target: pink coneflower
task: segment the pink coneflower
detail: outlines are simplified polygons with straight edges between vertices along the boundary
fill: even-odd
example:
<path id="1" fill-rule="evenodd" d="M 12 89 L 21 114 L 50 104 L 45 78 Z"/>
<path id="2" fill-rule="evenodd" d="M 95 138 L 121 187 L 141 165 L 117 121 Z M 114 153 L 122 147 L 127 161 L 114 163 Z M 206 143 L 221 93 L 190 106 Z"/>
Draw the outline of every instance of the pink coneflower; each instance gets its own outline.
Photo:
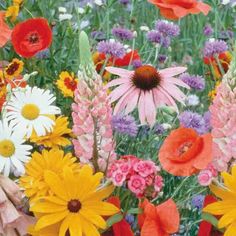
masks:
<path id="1" fill-rule="evenodd" d="M 154 125 L 156 118 L 156 108 L 163 105 L 167 105 L 174 106 L 178 112 L 178 110 L 175 99 L 176 100 L 184 104 L 185 95 L 176 85 L 190 89 L 189 86 L 182 81 L 178 79 L 172 77 L 183 73 L 187 69 L 184 67 L 177 67 L 169 68 L 157 71 L 153 66 L 147 65 L 142 65 L 134 71 L 127 70 L 113 67 L 107 67 L 106 70 L 111 73 L 121 77 L 112 81 L 107 84 L 108 87 L 119 86 L 113 90 L 110 95 L 111 102 L 118 101 L 116 105 L 114 111 L 114 115 L 124 110 L 125 114 L 132 112 L 138 104 L 139 116 L 141 124 L 147 123 L 151 125 Z"/>

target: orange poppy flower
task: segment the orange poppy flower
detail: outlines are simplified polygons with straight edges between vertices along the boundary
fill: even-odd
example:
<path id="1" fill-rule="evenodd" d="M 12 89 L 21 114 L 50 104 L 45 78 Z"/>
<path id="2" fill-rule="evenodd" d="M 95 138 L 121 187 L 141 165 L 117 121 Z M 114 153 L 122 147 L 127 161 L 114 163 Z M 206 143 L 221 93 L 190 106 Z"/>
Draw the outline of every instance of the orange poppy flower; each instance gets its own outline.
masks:
<path id="1" fill-rule="evenodd" d="M 138 223 L 141 229 L 141 236 L 169 236 L 169 235 L 177 232 L 179 228 L 180 220 L 179 212 L 175 203 L 172 199 L 170 199 L 163 203 L 157 206 L 152 205 L 146 198 L 142 204 L 141 202 L 140 208 L 143 209 L 143 214 L 139 215 L 138 218 Z"/>
<path id="2" fill-rule="evenodd" d="M 4 46 L 11 37 L 12 30 L 11 30 L 5 22 L 5 13 L 4 11 L 0 11 L 0 32 L 1 30 L 0 39 L 0 48 Z"/>
<path id="3" fill-rule="evenodd" d="M 186 16 L 186 15 L 191 14 L 198 14 L 201 12 L 205 15 L 207 15 L 211 9 L 209 5 L 202 2 L 198 2 L 197 0 L 147 0 L 151 3 L 157 6 L 160 10 L 161 15 L 166 18 L 169 19 L 176 20 Z"/>
<path id="4" fill-rule="evenodd" d="M 181 127 L 172 131 L 170 134 L 165 140 L 160 150 L 159 155 L 159 159 L 162 166 L 164 170 L 173 175 L 178 176 L 189 176 L 194 174 L 207 167 L 207 165 L 211 162 L 212 158 L 212 137 L 210 133 L 199 136 L 195 130 L 190 128 L 185 128 Z"/>
<path id="5" fill-rule="evenodd" d="M 112 226 L 112 230 L 103 234 L 103 236 L 132 236 L 134 235 L 130 226 L 128 222 L 124 219 L 119 222 L 115 224 Z M 117 208 L 121 209 L 120 202 L 119 198 L 117 197 L 110 197 L 108 200 L 109 203 L 111 203 L 117 207 Z"/>
<path id="6" fill-rule="evenodd" d="M 12 37 L 12 43 L 16 53 L 26 58 L 28 58 L 32 57 L 37 53 L 49 47 L 52 41 L 52 31 L 49 25 L 47 20 L 43 18 L 33 18 L 35 19 L 30 19 L 25 21 L 18 24 L 13 28 Z"/>
<path id="7" fill-rule="evenodd" d="M 223 77 L 222 72 L 223 69 L 224 74 L 225 73 L 228 71 L 230 63 L 231 63 L 232 57 L 231 53 L 228 51 L 221 53 L 218 58 L 219 58 L 219 62 L 218 64 L 216 58 L 213 57 L 209 58 L 205 57 L 204 59 L 204 63 L 207 65 L 211 65 L 213 70 L 213 75 L 215 79 L 219 79 Z M 221 67 L 222 69 L 221 71 Z"/>

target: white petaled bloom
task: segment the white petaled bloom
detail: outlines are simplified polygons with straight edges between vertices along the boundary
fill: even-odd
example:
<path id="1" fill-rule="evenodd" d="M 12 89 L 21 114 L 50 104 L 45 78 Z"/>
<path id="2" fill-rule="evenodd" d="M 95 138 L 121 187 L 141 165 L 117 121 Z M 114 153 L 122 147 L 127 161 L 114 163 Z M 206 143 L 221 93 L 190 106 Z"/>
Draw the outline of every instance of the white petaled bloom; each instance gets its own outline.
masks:
<path id="1" fill-rule="evenodd" d="M 102 0 L 94 0 L 94 3 L 99 6 L 102 6 L 103 4 Z"/>
<path id="2" fill-rule="evenodd" d="M 20 175 L 24 174 L 25 171 L 24 164 L 25 163 L 29 161 L 31 152 L 32 146 L 24 144 L 25 141 L 22 134 L 23 134 L 22 130 L 15 129 L 14 127 L 5 120 L 1 121 L 0 119 L 0 172 L 4 174 L 5 176 L 9 176 L 10 173 L 14 173 L 16 172 Z"/>
<path id="3" fill-rule="evenodd" d="M 66 13 L 67 11 L 68 10 L 64 7 L 59 7 L 58 9 L 60 13 Z"/>
<path id="4" fill-rule="evenodd" d="M 27 86 L 26 88 L 18 88 L 14 90 L 6 106 L 6 119 L 11 122 L 14 127 L 14 129 L 22 131 L 24 135 L 28 138 L 32 135 L 33 130 L 36 132 L 37 136 L 42 136 L 46 135 L 46 132 L 51 132 L 55 123 L 51 117 L 50 119 L 50 115 L 60 114 L 60 110 L 57 106 L 52 105 L 56 98 L 52 93 L 48 90 L 41 89 L 37 87 L 31 87 Z"/>
<path id="5" fill-rule="evenodd" d="M 143 31 L 149 32 L 148 31 L 150 30 L 148 26 L 140 26 L 140 30 Z"/>
<path id="6" fill-rule="evenodd" d="M 73 16 L 70 14 L 59 14 L 59 21 L 70 20 L 71 20 Z"/>
<path id="7" fill-rule="evenodd" d="M 191 106 L 195 106 L 199 105 L 200 101 L 198 96 L 194 94 L 190 95 L 186 98 L 186 105 Z"/>
<path id="8" fill-rule="evenodd" d="M 79 7 L 78 10 L 79 15 L 80 14 L 84 14 L 85 12 L 84 8 Z"/>

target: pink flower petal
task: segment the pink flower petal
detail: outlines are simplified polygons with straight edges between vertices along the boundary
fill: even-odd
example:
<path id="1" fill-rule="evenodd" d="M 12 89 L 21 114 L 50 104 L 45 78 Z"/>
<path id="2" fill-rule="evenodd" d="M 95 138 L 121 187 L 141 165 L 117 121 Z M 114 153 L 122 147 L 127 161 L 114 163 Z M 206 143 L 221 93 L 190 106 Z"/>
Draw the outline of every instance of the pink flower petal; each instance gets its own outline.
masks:
<path id="1" fill-rule="evenodd" d="M 125 114 L 127 114 L 133 111 L 137 105 L 140 94 L 140 90 L 139 89 L 135 89 L 133 93 L 131 99 L 130 97 L 129 103 L 128 103 L 126 108 L 125 110 Z"/>
<path id="2" fill-rule="evenodd" d="M 171 83 L 177 85 L 178 85 L 185 88 L 190 89 L 190 87 L 185 83 L 181 80 L 173 77 L 169 78 L 166 78 L 162 81 L 168 81 L 166 82 Z"/>
<path id="3" fill-rule="evenodd" d="M 167 68 L 159 71 L 160 75 L 165 79 L 165 78 L 169 78 L 180 74 L 186 71 L 188 69 L 185 67 L 173 67 L 171 68 Z"/>
<path id="4" fill-rule="evenodd" d="M 177 112 L 179 111 L 177 106 L 173 98 L 161 87 L 159 87 L 159 89 L 165 96 L 168 100 L 169 102 L 169 104 L 173 106 Z"/>
<path id="5" fill-rule="evenodd" d="M 129 103 L 130 97 L 134 96 L 133 95 L 134 90 L 135 92 L 135 87 L 131 87 L 131 89 L 125 94 L 120 98 L 116 105 L 114 109 L 114 114 L 116 114 L 120 112 L 125 109 L 126 105 Z"/>
<path id="6" fill-rule="evenodd" d="M 121 77 L 127 78 L 128 79 L 132 76 L 134 72 L 132 71 L 127 70 L 125 69 L 114 67 L 107 67 L 105 68 L 109 73 L 120 76 Z"/>
<path id="7" fill-rule="evenodd" d="M 145 95 L 143 91 L 142 90 L 139 98 L 138 108 L 139 114 L 139 118 L 142 125 L 146 124 L 145 117 L 145 101 L 144 103 L 145 99 Z"/>
<path id="8" fill-rule="evenodd" d="M 123 84 L 116 88 L 111 92 L 109 96 L 110 100 L 111 104 L 112 103 L 124 95 L 132 86 L 132 83 L 131 85 L 128 81 L 128 83 Z"/>
<path id="9" fill-rule="evenodd" d="M 170 103 L 167 97 L 157 88 L 153 90 L 153 93 L 155 105 L 157 107 L 159 107 L 165 104 L 170 105 Z"/>
<path id="10" fill-rule="evenodd" d="M 108 88 L 118 85 L 122 84 L 127 83 L 127 79 L 125 78 L 118 78 L 120 79 L 115 79 L 111 81 L 108 83 L 107 84 L 105 87 Z"/>
<path id="11" fill-rule="evenodd" d="M 148 123 L 152 126 L 153 126 L 156 120 L 156 108 L 154 103 L 154 99 L 153 96 L 152 91 L 149 91 L 145 92 L 145 102 L 144 100 L 145 106 L 145 116 L 147 120 Z"/>

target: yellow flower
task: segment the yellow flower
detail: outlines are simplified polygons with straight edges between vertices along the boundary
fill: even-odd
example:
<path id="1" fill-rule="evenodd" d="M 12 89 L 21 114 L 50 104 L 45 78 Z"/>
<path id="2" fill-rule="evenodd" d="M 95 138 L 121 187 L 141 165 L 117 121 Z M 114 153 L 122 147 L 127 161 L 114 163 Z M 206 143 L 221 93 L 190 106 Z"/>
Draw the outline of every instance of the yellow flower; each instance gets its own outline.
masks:
<path id="1" fill-rule="evenodd" d="M 71 153 L 65 155 L 63 151 L 56 148 L 54 148 L 49 151 L 45 150 L 42 151 L 42 154 L 35 152 L 32 155 L 32 159 L 27 163 L 25 167 L 26 171 L 25 175 L 20 178 L 20 185 L 25 191 L 25 195 L 31 200 L 29 201 L 34 201 L 37 197 L 46 196 L 50 194 L 50 190 L 49 185 L 45 182 L 44 175 L 46 171 L 50 171 L 59 174 L 57 175 L 62 175 L 64 167 L 67 167 L 74 171 L 77 171 L 80 165 L 76 162 L 77 158 L 73 157 Z"/>
<path id="2" fill-rule="evenodd" d="M 70 72 L 64 71 L 60 73 L 59 78 L 61 78 L 57 80 L 56 84 L 58 88 L 62 93 L 64 96 L 65 97 L 73 97 L 74 95 L 74 91 L 76 90 L 78 82 L 78 81 L 77 77 L 76 79 L 73 73 L 72 74 L 68 73 Z"/>
<path id="3" fill-rule="evenodd" d="M 24 0 L 13 0 L 13 5 L 7 8 L 7 10 L 5 14 L 5 17 L 11 17 L 11 21 L 14 22 L 19 14 L 20 7 L 23 1 Z"/>
<path id="4" fill-rule="evenodd" d="M 4 76 L 8 79 L 12 79 L 18 76 L 22 73 L 24 64 L 22 61 L 15 58 L 15 60 L 14 58 L 10 64 L 9 62 L 9 65 L 5 68 L 4 72 Z"/>
<path id="5" fill-rule="evenodd" d="M 232 168 L 232 175 L 226 172 L 222 172 L 221 176 L 224 180 L 224 183 L 225 187 L 213 185 L 210 188 L 213 193 L 219 198 L 222 200 L 211 204 L 210 204 L 203 209 L 203 211 L 214 215 L 222 215 L 218 223 L 218 227 L 221 228 L 226 228 L 226 230 L 224 234 L 224 236 L 235 236 L 236 234 L 236 166 L 235 164 Z"/>
<path id="6" fill-rule="evenodd" d="M 72 132 L 72 130 L 68 128 L 69 123 L 67 117 L 60 116 L 60 117 L 52 119 L 55 120 L 55 124 L 51 133 L 47 132 L 48 133 L 44 136 L 37 136 L 35 132 L 34 131 L 32 135 L 30 141 L 37 144 L 38 145 L 42 145 L 49 148 L 61 146 L 64 147 L 71 144 L 71 141 L 68 139 L 64 137 L 61 136 L 66 135 L 70 135 Z"/>
<path id="7" fill-rule="evenodd" d="M 28 234 L 29 232 L 31 236 L 58 236 L 59 232 L 59 225 L 57 224 L 53 224 L 55 225 L 52 225 L 48 227 L 46 227 L 38 231 L 36 231 L 34 226 L 30 226 L 29 231 L 28 229 Z"/>
<path id="8" fill-rule="evenodd" d="M 50 187 L 55 196 L 49 196 L 37 201 L 31 206 L 30 210 L 34 212 L 45 214 L 39 218 L 35 226 L 35 230 L 40 230 L 48 226 L 60 223 L 59 236 L 64 236 L 69 229 L 69 236 L 101 236 L 97 229 L 106 229 L 106 222 L 102 216 L 110 216 L 120 211 L 112 204 L 102 201 L 106 198 L 113 192 L 114 188 L 112 185 L 98 189 L 103 176 L 101 172 L 94 174 L 91 167 L 87 165 L 84 165 L 78 174 L 74 174 L 69 168 L 65 168 L 64 171 L 63 178 L 60 178 L 57 174 L 50 171 L 46 171 L 44 177 L 46 182 Z"/>

